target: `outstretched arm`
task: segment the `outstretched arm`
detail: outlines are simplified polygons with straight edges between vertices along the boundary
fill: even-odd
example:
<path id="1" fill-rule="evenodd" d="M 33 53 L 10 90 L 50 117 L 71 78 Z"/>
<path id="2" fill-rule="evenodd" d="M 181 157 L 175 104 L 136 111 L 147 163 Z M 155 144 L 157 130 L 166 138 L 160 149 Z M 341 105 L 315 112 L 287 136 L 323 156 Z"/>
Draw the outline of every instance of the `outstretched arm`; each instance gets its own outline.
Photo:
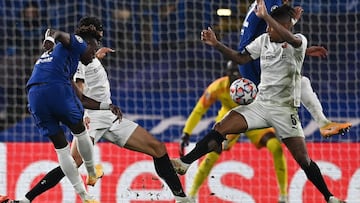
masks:
<path id="1" fill-rule="evenodd" d="M 252 59 L 248 53 L 247 52 L 243 54 L 236 51 L 228 47 L 219 41 L 217 39 L 213 31 L 210 27 L 206 30 L 203 30 L 201 33 L 201 40 L 205 43 L 216 48 L 217 49 L 227 58 L 231 60 L 236 63 L 240 64 L 244 64 L 252 60 Z"/>
<path id="2" fill-rule="evenodd" d="M 112 49 L 107 47 L 103 47 L 101 48 L 97 51 L 95 55 L 96 57 L 97 58 L 101 60 L 102 59 L 106 56 L 107 53 L 115 52 L 116 51 Z"/>
<path id="3" fill-rule="evenodd" d="M 311 46 L 306 49 L 306 53 L 305 54 L 309 56 L 316 57 L 320 57 L 325 58 L 328 54 L 327 49 L 321 46 Z"/>

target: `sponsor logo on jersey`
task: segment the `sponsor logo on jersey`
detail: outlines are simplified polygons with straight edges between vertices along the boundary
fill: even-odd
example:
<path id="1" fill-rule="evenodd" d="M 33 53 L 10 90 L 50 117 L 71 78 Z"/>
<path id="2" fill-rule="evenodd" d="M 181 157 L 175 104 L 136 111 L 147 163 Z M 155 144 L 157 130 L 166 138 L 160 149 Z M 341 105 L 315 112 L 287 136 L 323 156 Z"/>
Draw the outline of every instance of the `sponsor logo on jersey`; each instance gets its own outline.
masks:
<path id="1" fill-rule="evenodd" d="M 272 6 L 270 10 L 271 12 L 277 8 L 278 8 L 278 5 L 273 5 L 275 6 Z"/>
<path id="2" fill-rule="evenodd" d="M 83 43 L 83 40 L 80 36 L 76 35 L 75 36 L 76 40 L 80 43 Z"/>

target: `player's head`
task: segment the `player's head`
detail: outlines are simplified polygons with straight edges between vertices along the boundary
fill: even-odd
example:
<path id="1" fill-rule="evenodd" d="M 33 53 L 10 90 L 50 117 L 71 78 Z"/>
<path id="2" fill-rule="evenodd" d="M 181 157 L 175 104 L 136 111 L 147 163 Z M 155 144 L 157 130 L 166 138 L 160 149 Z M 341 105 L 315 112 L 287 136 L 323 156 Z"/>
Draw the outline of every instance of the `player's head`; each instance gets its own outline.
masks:
<path id="1" fill-rule="evenodd" d="M 241 78 L 241 73 L 240 75 L 238 64 L 237 64 L 232 61 L 228 61 L 226 67 L 226 74 L 229 78 L 230 80 L 230 84 L 236 80 L 236 79 Z"/>
<path id="2" fill-rule="evenodd" d="M 87 26 L 91 25 L 95 26 L 96 30 L 98 31 L 102 38 L 103 36 L 103 26 L 101 20 L 99 18 L 92 16 L 86 16 L 82 18 L 81 18 L 78 24 L 78 28 L 83 26 Z"/>
<path id="3" fill-rule="evenodd" d="M 286 28 L 290 30 L 291 29 L 293 25 L 291 20 L 295 15 L 295 9 L 290 6 L 286 4 L 282 5 L 283 6 L 278 7 L 271 12 L 271 17 Z M 267 27 L 267 32 L 269 33 L 270 39 L 271 41 L 276 42 L 282 42 L 283 40 L 275 30 L 270 26 Z"/>
<path id="4" fill-rule="evenodd" d="M 101 38 L 101 36 L 99 32 L 97 30 L 94 25 L 90 25 L 88 26 L 84 26 L 78 27 L 76 31 L 75 30 L 75 34 L 79 36 L 84 40 L 85 40 L 87 44 L 87 48 L 85 52 L 81 55 L 80 60 L 84 65 L 88 65 L 92 60 L 95 56 L 95 54 L 99 47 L 99 42 Z"/>

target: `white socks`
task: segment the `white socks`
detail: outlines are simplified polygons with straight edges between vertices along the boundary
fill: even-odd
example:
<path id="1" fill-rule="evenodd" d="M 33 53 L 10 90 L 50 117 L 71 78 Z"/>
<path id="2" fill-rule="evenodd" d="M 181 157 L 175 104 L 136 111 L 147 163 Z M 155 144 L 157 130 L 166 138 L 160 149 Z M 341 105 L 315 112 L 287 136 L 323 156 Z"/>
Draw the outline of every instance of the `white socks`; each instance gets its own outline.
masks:
<path id="1" fill-rule="evenodd" d="M 70 153 L 70 147 L 68 144 L 67 146 L 61 149 L 55 149 L 57 154 L 60 165 L 60 166 L 62 170 L 73 186 L 76 192 L 83 198 L 84 195 L 87 194 L 83 181 L 79 173 L 75 162 L 73 158 Z"/>
<path id="2" fill-rule="evenodd" d="M 77 141 L 77 148 L 83 160 L 84 160 L 85 166 L 89 175 L 92 176 L 96 176 L 95 169 L 94 169 L 93 150 L 93 145 L 90 136 L 89 136 L 87 131 L 86 130 L 79 134 L 72 134 L 76 137 Z"/>
<path id="3" fill-rule="evenodd" d="M 321 127 L 329 123 L 330 122 L 326 117 L 323 112 L 323 109 L 321 104 L 315 92 L 313 91 L 309 78 L 302 76 L 301 83 L 301 101 L 302 103 L 309 112 L 319 127 Z"/>

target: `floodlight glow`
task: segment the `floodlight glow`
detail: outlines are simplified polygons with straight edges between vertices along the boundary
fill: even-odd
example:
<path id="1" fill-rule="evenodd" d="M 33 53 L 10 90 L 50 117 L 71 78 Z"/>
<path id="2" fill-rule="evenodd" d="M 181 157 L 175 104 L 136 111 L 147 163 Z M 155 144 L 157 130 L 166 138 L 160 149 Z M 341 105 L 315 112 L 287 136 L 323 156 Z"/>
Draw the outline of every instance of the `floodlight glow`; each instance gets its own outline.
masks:
<path id="1" fill-rule="evenodd" d="M 217 10 L 217 15 L 220 16 L 231 16 L 231 10 L 229 9 L 221 8 Z"/>

